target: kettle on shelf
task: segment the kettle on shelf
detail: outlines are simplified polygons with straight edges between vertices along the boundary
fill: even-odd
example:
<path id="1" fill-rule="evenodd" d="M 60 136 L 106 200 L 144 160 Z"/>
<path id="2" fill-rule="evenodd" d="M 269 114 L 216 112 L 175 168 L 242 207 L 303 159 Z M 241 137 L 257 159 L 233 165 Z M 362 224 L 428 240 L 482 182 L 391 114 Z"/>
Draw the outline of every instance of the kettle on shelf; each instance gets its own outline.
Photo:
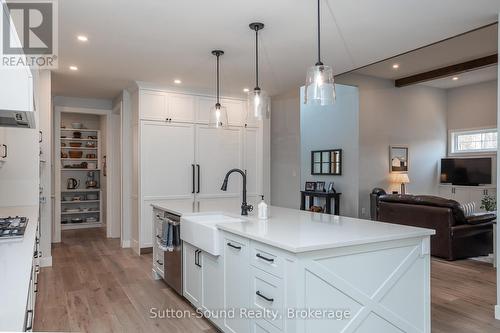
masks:
<path id="1" fill-rule="evenodd" d="M 67 189 L 71 190 L 73 189 L 77 189 L 79 187 L 80 183 L 80 181 L 74 178 L 68 178 L 67 181 Z"/>

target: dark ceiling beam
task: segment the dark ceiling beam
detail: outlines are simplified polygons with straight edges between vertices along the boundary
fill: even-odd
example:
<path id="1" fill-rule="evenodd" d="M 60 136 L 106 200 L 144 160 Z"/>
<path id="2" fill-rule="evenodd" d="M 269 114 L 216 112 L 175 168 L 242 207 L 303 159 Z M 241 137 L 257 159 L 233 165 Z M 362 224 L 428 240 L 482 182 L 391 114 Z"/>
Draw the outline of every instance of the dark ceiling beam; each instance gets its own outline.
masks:
<path id="1" fill-rule="evenodd" d="M 402 78 L 395 80 L 395 87 L 402 87 L 416 84 L 436 79 L 460 74 L 466 72 L 493 65 L 497 64 L 498 60 L 498 54 L 495 54 L 488 56 L 441 68 L 433 70 Z"/>

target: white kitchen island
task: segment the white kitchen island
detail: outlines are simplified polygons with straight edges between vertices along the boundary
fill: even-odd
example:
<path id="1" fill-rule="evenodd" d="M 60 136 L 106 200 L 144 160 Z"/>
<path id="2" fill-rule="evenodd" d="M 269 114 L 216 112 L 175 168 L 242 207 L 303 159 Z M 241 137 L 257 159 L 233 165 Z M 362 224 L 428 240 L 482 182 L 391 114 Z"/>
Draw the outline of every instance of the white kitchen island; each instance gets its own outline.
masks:
<path id="1" fill-rule="evenodd" d="M 410 332 L 430 332 L 430 235 L 434 234 L 433 230 L 405 226 L 275 207 L 270 207 L 270 219 L 261 222 L 254 216 L 239 217 L 238 208 L 212 205 L 195 209 L 189 205 L 166 202 L 153 207 L 181 216 L 181 237 L 184 241 L 183 249 L 183 295 L 201 312 L 224 332 L 251 333 L 276 332 L 299 333 L 365 332 L 373 333 Z M 210 221 L 199 230 L 192 221 L 203 224 L 203 220 Z M 217 237 L 216 241 L 207 241 L 204 237 Z"/>

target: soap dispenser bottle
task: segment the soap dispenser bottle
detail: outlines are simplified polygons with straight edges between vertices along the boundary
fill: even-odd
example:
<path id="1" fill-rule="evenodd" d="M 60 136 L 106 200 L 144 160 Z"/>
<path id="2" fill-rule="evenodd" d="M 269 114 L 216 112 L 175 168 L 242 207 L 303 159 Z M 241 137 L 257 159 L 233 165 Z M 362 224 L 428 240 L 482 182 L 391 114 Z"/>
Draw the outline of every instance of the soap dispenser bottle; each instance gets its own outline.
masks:
<path id="1" fill-rule="evenodd" d="M 261 195 L 262 200 L 261 201 L 258 205 L 258 218 L 264 220 L 268 219 L 268 206 L 265 202 L 264 199 L 264 195 Z"/>

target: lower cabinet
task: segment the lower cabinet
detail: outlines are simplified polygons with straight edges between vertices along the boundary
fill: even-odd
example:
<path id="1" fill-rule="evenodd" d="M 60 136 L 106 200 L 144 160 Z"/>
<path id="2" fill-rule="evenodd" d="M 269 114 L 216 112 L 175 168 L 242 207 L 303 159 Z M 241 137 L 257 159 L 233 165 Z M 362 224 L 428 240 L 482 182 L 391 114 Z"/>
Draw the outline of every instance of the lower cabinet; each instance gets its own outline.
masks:
<path id="1" fill-rule="evenodd" d="M 183 275 L 184 295 L 194 306 L 198 308 L 201 306 L 202 292 L 202 261 L 201 250 L 200 250 L 188 243 L 183 242 Z"/>
<path id="2" fill-rule="evenodd" d="M 224 241 L 224 264 L 225 304 L 225 309 L 235 309 L 236 315 L 232 318 L 225 318 L 225 324 L 226 332 L 242 333 L 246 333 L 250 331 L 250 320 L 239 316 L 239 310 L 248 308 L 250 303 L 249 294 L 250 285 L 249 280 L 250 269 L 249 262 L 249 240 L 231 235 L 225 234 Z"/>
<path id="3" fill-rule="evenodd" d="M 482 199 L 487 196 L 496 196 L 496 188 L 492 187 L 478 186 L 462 186 L 444 185 L 439 186 L 439 195 L 445 198 L 454 200 L 462 204 L 473 202 L 475 203 L 477 211 L 480 211 L 481 203 Z"/>

